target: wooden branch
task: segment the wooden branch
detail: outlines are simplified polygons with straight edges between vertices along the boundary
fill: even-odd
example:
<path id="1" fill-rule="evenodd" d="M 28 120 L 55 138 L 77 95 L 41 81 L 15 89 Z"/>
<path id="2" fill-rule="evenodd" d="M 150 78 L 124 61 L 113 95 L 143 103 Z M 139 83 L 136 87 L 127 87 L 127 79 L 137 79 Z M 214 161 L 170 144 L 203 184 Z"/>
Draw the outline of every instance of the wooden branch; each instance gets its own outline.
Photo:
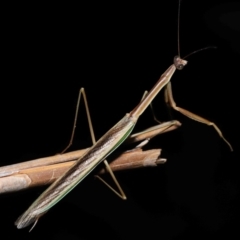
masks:
<path id="1" fill-rule="evenodd" d="M 83 154 L 88 148 L 84 149 L 70 152 L 63 154 L 58 154 L 53 156 L 41 158 L 24 162 L 16 164 L 0 167 L 0 177 L 7 176 L 12 174 L 17 173 L 21 170 L 37 167 L 44 166 L 71 161 L 76 160 L 83 155 Z"/>
<path id="2" fill-rule="evenodd" d="M 63 154 L 59 154 L 51 157 L 41 158 L 17 164 L 9 165 L 10 166 L 0 167 L 0 194 L 3 193 L 17 191 L 35 186 L 50 184 L 63 174 L 76 160 L 80 158 L 87 149 L 84 149 Z M 110 164 L 113 171 L 117 171 L 121 170 L 158 165 L 166 162 L 166 159 L 158 159 L 162 150 L 158 149 L 143 151 L 139 147 L 139 146 L 144 146 L 149 140 L 159 134 L 174 130 L 182 125 L 179 121 L 174 120 L 172 121 L 166 122 L 152 127 L 141 132 L 134 134 L 129 137 L 128 142 L 135 142 L 144 140 L 137 148 L 122 154 Z M 106 173 L 105 169 L 102 169 L 98 174 Z"/>
<path id="3" fill-rule="evenodd" d="M 49 184 L 56 180 L 59 177 L 68 169 L 72 166 L 75 162 L 87 149 L 75 151 L 60 155 L 51 156 L 51 157 L 42 158 L 8 166 L 0 167 L 0 193 L 4 193 L 22 190 L 31 187 Z M 154 166 L 165 163 L 167 159 L 159 159 L 161 151 L 160 149 L 156 149 L 144 151 L 141 149 L 134 149 L 134 150 L 126 152 L 122 154 L 116 159 L 109 164 L 114 172 L 115 171 L 130 169 L 134 168 Z M 100 173 L 106 173 L 105 169 L 101 169 Z"/>
<path id="4" fill-rule="evenodd" d="M 53 164 L 66 162 L 75 160 L 82 156 L 83 154 L 88 148 L 83 150 L 73 151 L 68 153 L 55 155 L 50 157 L 41 158 L 25 162 L 17 164 L 15 164 L 3 167 L 0 167 L 0 178 L 6 176 L 16 173 L 17 173 L 21 170 L 36 167 L 51 165 Z M 127 140 L 127 142 L 135 142 L 142 141 L 146 139 L 150 139 L 160 134 L 170 131 L 174 130 L 182 125 L 181 124 L 180 122 L 176 120 L 171 120 L 173 121 L 166 122 L 149 128 L 141 132 L 134 134 L 131 135 Z"/>

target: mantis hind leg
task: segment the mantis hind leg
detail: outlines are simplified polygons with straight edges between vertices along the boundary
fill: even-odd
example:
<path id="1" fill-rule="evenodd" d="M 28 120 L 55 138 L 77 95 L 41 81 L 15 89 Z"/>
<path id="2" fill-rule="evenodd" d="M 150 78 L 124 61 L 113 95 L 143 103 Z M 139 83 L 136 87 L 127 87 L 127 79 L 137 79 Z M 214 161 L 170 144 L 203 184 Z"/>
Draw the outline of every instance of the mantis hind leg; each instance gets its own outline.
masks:
<path id="1" fill-rule="evenodd" d="M 69 143 L 68 144 L 65 148 L 61 153 L 62 154 L 67 151 L 67 150 L 72 144 L 74 138 L 76 126 L 78 115 L 79 107 L 81 99 L 82 94 L 83 95 L 84 103 L 86 111 L 89 127 L 90 132 L 92 141 L 94 143 L 96 142 L 94 133 L 89 109 L 86 95 L 85 90 L 84 88 L 81 88 L 79 92 L 76 108 L 74 120 L 73 127 Z"/>
<path id="2" fill-rule="evenodd" d="M 83 96 L 84 103 L 86 111 L 88 122 L 90 132 L 93 145 L 94 143 L 95 145 L 96 141 L 92 123 L 89 109 L 86 95 L 85 90 L 84 88 L 81 88 L 79 92 L 76 108 L 74 120 L 73 127 L 69 143 L 67 146 L 61 153 L 62 154 L 71 146 L 73 141 L 77 122 L 79 107 L 81 99 L 81 96 Z M 108 187 L 118 196 L 123 199 L 126 199 L 126 196 L 117 180 L 108 163 L 107 160 L 104 160 L 104 163 L 106 167 L 117 187 L 120 193 L 119 193 L 114 189 L 99 176 L 95 176 L 100 180 Z"/>

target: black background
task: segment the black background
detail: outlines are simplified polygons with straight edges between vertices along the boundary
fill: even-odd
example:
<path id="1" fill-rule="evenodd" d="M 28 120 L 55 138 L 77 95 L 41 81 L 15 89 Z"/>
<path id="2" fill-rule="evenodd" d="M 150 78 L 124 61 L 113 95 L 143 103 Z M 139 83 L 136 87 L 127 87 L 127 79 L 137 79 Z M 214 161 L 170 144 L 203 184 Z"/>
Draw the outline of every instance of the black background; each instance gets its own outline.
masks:
<path id="1" fill-rule="evenodd" d="M 142 237 L 149 239 L 178 239 L 226 236 L 231 240 L 236 233 L 239 219 L 239 169 L 237 165 L 239 158 L 239 118 L 238 111 L 240 48 L 240 3 L 236 1 L 187 1 L 182 1 L 180 25 L 180 37 L 181 55 L 185 56 L 190 52 L 206 46 L 217 46 L 216 50 L 212 49 L 193 55 L 188 59 L 189 63 L 183 71 L 177 71 L 172 80 L 174 96 L 178 105 L 216 123 L 233 146 L 235 152 L 230 152 L 228 147 L 219 137 L 214 129 L 193 121 L 174 111 L 169 112 L 160 93 L 154 101 L 154 107 L 157 117 L 163 121 L 177 119 L 182 123 L 182 127 L 175 131 L 155 138 L 144 149 L 162 148 L 162 156 L 168 159 L 166 164 L 153 169 L 142 169 L 118 173 L 117 176 L 128 197 L 127 201 L 120 200 L 101 183 L 93 178 L 93 173 L 41 219 L 33 231 L 29 234 L 27 229 L 17 230 L 13 223 L 17 218 L 46 187 L 0 196 L 1 212 L 0 218 L 2 239 L 11 239 L 15 237 L 23 239 L 94 239 L 99 236 L 108 239 L 130 239 Z M 54 154 L 59 152 L 66 146 L 70 136 L 78 93 L 83 86 L 86 90 L 96 136 L 100 137 L 138 103 L 144 91 L 151 88 L 163 72 L 168 68 L 177 52 L 177 1 L 160 1 L 156 4 L 136 3 L 94 3 L 74 5 L 24 5 L 6 6 L 1 29 L 2 48 L 1 141 L 1 165 L 6 165 Z M 80 117 L 72 150 L 90 146 L 91 142 L 84 110 L 81 104 Z M 139 120 L 134 133 L 155 124 L 148 109 Z"/>

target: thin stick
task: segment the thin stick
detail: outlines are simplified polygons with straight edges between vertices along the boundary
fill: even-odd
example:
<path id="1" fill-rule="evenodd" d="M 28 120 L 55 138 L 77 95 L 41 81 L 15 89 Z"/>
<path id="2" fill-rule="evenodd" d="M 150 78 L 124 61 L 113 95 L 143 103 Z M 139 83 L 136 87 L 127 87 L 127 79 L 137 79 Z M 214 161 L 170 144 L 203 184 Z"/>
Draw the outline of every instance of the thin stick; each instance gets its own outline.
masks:
<path id="1" fill-rule="evenodd" d="M 0 167 L 0 178 L 19 173 L 21 171 L 27 169 L 39 167 L 47 167 L 56 164 L 74 161 L 80 158 L 89 148 L 85 148 L 87 149 L 83 149 L 62 154 L 58 154 L 53 156 L 35 159 L 24 162 L 19 163 L 6 166 Z M 132 143 L 142 141 L 146 139 L 151 139 L 156 136 L 163 133 L 173 130 L 181 126 L 181 123 L 175 120 L 167 122 L 165 122 L 147 129 L 141 132 L 136 133 L 131 135 L 126 141 L 128 143 Z"/>
<path id="2" fill-rule="evenodd" d="M 0 194 L 18 191 L 32 187 L 50 184 L 63 175 L 77 160 L 60 163 L 58 163 L 46 166 L 33 167 L 21 170 L 17 169 L 14 172 L 16 173 L 6 175 L 0 178 Z M 166 159 L 159 158 L 161 153 L 161 149 L 155 149 L 144 151 L 141 149 L 135 149 L 137 150 L 127 152 L 122 154 L 114 160 L 109 164 L 112 170 L 113 171 L 117 171 L 128 170 L 136 168 L 149 167 L 154 167 L 158 165 L 166 162 Z M 98 174 L 102 174 L 107 172 L 103 167 Z M 1 167 L 0 170 L 1 173 Z"/>

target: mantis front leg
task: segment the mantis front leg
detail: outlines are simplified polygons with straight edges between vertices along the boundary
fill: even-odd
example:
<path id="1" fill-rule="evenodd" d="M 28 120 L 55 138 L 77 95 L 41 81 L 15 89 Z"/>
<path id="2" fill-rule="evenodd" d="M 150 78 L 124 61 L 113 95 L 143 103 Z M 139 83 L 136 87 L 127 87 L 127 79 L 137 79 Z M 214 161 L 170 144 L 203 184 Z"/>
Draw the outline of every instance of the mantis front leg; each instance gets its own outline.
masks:
<path id="1" fill-rule="evenodd" d="M 214 127 L 214 128 L 222 139 L 225 141 L 230 148 L 231 151 L 233 151 L 233 149 L 231 145 L 224 137 L 221 131 L 215 123 L 210 121 L 195 114 L 187 110 L 177 106 L 174 100 L 172 91 L 171 82 L 170 82 L 166 85 L 164 95 L 165 93 L 165 102 L 170 105 L 173 109 L 194 120 L 207 125 L 210 126 Z"/>

